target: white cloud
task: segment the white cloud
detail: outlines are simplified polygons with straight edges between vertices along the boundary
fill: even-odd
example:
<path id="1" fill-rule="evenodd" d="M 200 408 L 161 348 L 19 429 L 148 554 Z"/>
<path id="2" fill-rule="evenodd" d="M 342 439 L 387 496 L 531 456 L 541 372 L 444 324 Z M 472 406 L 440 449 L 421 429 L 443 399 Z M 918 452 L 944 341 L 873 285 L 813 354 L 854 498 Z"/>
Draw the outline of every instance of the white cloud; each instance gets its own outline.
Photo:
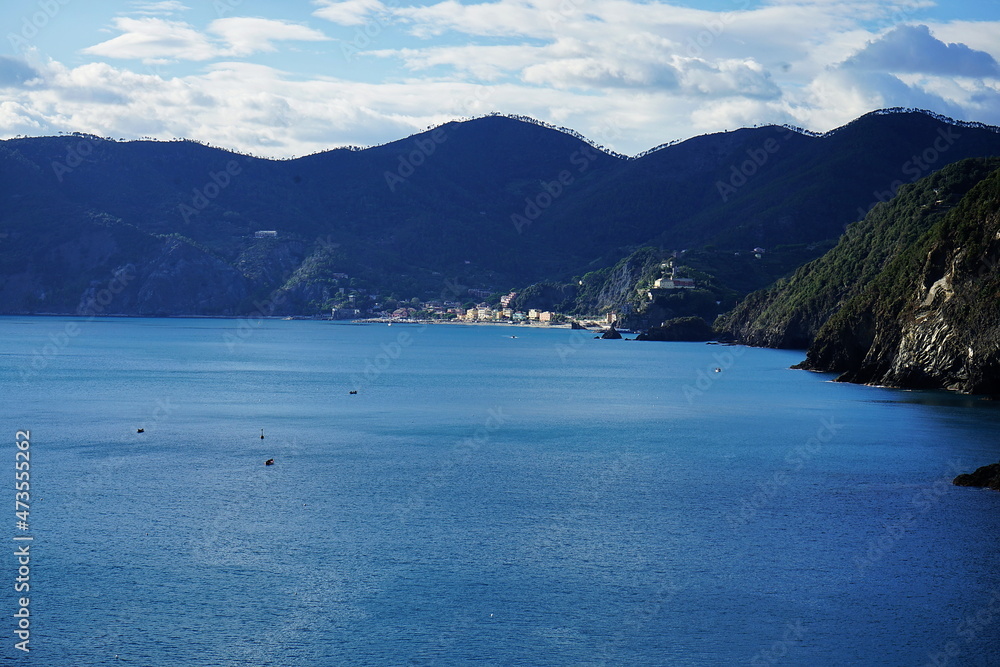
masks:
<path id="1" fill-rule="evenodd" d="M 385 58 L 400 58 L 409 70 L 417 71 L 440 67 L 450 68 L 460 75 L 467 75 L 480 80 L 491 81 L 520 71 L 547 58 L 542 47 L 519 44 L 517 45 L 485 46 L 466 45 L 450 47 L 432 47 L 420 49 L 405 48 L 396 50 L 390 49 L 368 51 L 369 55 Z"/>
<path id="2" fill-rule="evenodd" d="M 349 26 L 363 25 L 374 17 L 386 13 L 386 8 L 380 0 L 316 0 L 316 4 L 321 4 L 321 8 L 314 11 L 313 15 L 340 25 Z"/>
<path id="3" fill-rule="evenodd" d="M 71 68 L 51 60 L 28 60 L 37 79 L 24 81 L 21 65 L 0 60 L 0 78 L 24 84 L 0 89 L 0 119 L 5 133 L 71 130 L 114 136 L 190 137 L 259 154 L 290 157 L 345 144 L 379 144 L 458 117 L 493 112 L 523 114 L 570 127 L 616 150 L 631 154 L 668 140 L 760 123 L 786 122 L 822 132 L 881 106 L 920 106 L 963 119 L 1000 122 L 1000 81 L 985 74 L 1000 55 L 997 22 L 937 22 L 922 34 L 915 27 L 922 2 L 850 0 L 776 0 L 749 8 L 750 2 L 725 3 L 732 11 L 705 11 L 654 0 L 492 0 L 468 4 L 447 0 L 425 5 L 379 0 L 313 0 L 311 14 L 338 38 L 377 25 L 379 34 L 359 50 L 363 62 L 341 60 L 335 47 L 324 76 L 309 77 L 239 60 L 296 41 L 318 42 L 328 37 L 302 22 L 236 16 L 195 25 L 170 18 L 165 12 L 183 11 L 181 3 L 137 2 L 134 9 L 165 14 L 116 18 L 113 26 L 120 34 L 84 51 L 95 62 Z M 156 62 L 189 61 L 203 69 L 174 68 L 185 75 L 170 78 L 159 70 L 137 73 L 141 66 L 101 63 L 110 58 Z M 280 59 L 283 67 L 294 66 L 291 52 Z"/>
<path id="4" fill-rule="evenodd" d="M 319 31 L 302 25 L 283 21 L 259 18 L 235 17 L 218 19 L 211 23 L 208 31 L 220 36 L 227 46 L 220 51 L 224 56 L 243 56 L 258 52 L 276 50 L 272 42 L 277 41 L 325 41 L 329 39 Z"/>
<path id="5" fill-rule="evenodd" d="M 33 80 L 39 76 L 38 72 L 28 64 L 22 60 L 6 56 L 0 56 L 0 89 L 7 87 L 20 87 Z"/>
<path id="6" fill-rule="evenodd" d="M 114 19 L 114 27 L 124 34 L 85 49 L 84 54 L 120 59 L 138 59 L 147 62 L 166 59 L 203 61 L 217 56 L 218 48 L 209 41 L 207 37 L 186 23 L 158 18 L 139 18 L 119 17 Z"/>
<path id="7" fill-rule="evenodd" d="M 1000 21 L 954 21 L 946 23 L 931 23 L 927 24 L 933 34 L 942 41 L 961 43 L 972 49 L 988 53 L 995 59 L 1000 60 Z"/>
<path id="8" fill-rule="evenodd" d="M 164 0 L 157 2 L 133 2 L 129 4 L 134 8 L 128 13 L 148 16 L 165 16 L 191 9 L 177 0 Z"/>
<path id="9" fill-rule="evenodd" d="M 963 44 L 956 43 L 946 44 L 935 38 L 926 25 L 911 26 L 898 26 L 878 39 L 867 44 L 864 49 L 853 55 L 841 65 L 845 68 L 872 71 L 884 71 L 896 73 L 914 73 L 974 77 L 1000 77 L 1000 66 L 989 53 L 974 50 Z"/>
<path id="10" fill-rule="evenodd" d="M 601 58 L 587 57 L 554 60 L 540 65 L 533 65 L 524 69 L 523 76 L 525 81 L 535 84 L 552 86 L 558 88 L 602 88 L 637 87 L 646 88 L 677 87 L 677 73 L 669 64 L 637 63 L 612 63 Z"/>
<path id="11" fill-rule="evenodd" d="M 317 30 L 298 24 L 279 20 L 242 17 L 215 19 L 207 29 L 219 39 L 213 40 L 187 23 L 152 17 L 140 18 L 119 17 L 114 19 L 114 27 L 124 34 L 85 49 L 86 54 L 119 59 L 137 59 L 147 63 L 182 60 L 203 61 L 224 57 L 238 57 L 275 50 L 274 41 L 320 41 L 329 39 Z"/>
<path id="12" fill-rule="evenodd" d="M 420 37 L 432 37 L 451 31 L 477 36 L 530 36 L 542 34 L 551 35 L 554 24 L 559 18 L 554 6 L 550 10 L 530 0 L 504 0 L 468 5 L 452 0 L 444 0 L 433 5 L 422 7 L 401 7 L 394 10 L 393 14 L 412 25 L 411 32 Z M 570 5 L 575 5 L 574 0 L 565 0 Z"/>

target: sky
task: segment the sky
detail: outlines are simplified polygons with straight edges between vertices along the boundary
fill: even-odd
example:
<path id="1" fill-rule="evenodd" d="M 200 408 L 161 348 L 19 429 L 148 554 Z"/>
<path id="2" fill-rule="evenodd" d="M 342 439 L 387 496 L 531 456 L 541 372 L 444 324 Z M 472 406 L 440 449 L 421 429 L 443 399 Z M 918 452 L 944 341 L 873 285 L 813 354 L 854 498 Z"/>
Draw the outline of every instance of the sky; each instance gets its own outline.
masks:
<path id="1" fill-rule="evenodd" d="M 113 138 L 187 138 L 264 157 L 291 158 L 347 145 L 368 146 L 394 141 L 449 121 L 495 113 L 522 115 L 578 131 L 596 143 L 626 155 L 692 136 L 763 124 L 787 124 L 824 133 L 872 110 L 896 106 L 923 108 L 957 119 L 1000 125 L 1000 1 L 991 0 L 484 0 L 5 0 L 0 7 L 0 138 L 82 132 Z"/>

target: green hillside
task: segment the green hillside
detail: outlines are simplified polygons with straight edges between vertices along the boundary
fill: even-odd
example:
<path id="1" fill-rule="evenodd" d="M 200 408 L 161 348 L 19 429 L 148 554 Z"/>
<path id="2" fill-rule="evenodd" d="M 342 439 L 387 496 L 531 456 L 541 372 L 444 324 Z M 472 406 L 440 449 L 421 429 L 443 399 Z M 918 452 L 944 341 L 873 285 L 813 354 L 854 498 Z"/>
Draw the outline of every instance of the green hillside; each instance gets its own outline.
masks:
<path id="1" fill-rule="evenodd" d="M 840 373 L 843 381 L 921 388 L 947 388 L 976 393 L 1000 393 L 1000 273 L 996 272 L 1000 257 L 1000 159 L 965 160 L 902 190 L 892 202 L 877 207 L 861 222 L 851 226 L 836 248 L 820 259 L 801 268 L 790 279 L 750 296 L 736 309 L 718 320 L 717 328 L 746 343 L 777 346 L 790 341 L 808 343 L 809 349 L 803 368 Z"/>

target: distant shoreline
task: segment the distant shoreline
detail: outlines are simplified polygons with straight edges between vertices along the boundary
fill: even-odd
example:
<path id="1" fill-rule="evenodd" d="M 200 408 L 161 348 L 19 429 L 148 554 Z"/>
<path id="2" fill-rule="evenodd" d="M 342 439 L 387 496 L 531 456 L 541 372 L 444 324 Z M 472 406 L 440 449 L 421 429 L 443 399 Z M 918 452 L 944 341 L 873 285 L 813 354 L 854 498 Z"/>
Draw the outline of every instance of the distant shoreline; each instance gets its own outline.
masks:
<path id="1" fill-rule="evenodd" d="M 367 319 L 351 320 L 351 324 L 433 324 L 479 326 L 503 326 L 523 328 L 571 328 L 571 323 L 542 324 L 540 323 L 492 321 L 472 321 L 425 319 L 401 319 L 379 318 L 365 318 Z"/>
<path id="2" fill-rule="evenodd" d="M 61 317 L 88 320 L 103 319 L 187 319 L 232 320 L 246 320 L 244 319 L 279 321 L 285 320 L 335 322 L 358 325 L 375 324 L 395 324 L 400 325 L 433 324 L 475 326 L 501 326 L 538 329 L 550 328 L 561 329 L 571 328 L 571 323 L 558 323 L 475 321 L 423 319 L 366 318 L 360 319 L 333 319 L 326 317 L 298 316 L 230 315 L 206 315 L 186 314 L 164 315 L 142 315 L 105 313 L 88 315 L 83 315 L 72 313 L 12 313 L 8 314 L 0 314 L 0 317 L 43 317 L 52 318 Z M 607 325 L 600 325 L 596 327 L 584 327 L 589 331 L 598 331 Z"/>

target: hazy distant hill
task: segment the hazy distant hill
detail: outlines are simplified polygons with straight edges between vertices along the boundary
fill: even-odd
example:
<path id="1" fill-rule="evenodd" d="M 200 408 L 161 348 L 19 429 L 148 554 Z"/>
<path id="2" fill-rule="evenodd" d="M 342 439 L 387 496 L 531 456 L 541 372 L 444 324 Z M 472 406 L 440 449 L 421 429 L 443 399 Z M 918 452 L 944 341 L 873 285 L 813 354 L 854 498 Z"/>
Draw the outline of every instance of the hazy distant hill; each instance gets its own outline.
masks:
<path id="1" fill-rule="evenodd" d="M 645 243 L 672 249 L 714 245 L 719 250 L 746 250 L 756 245 L 809 244 L 833 238 L 881 196 L 888 200 L 894 182 L 906 182 L 968 156 L 1000 155 L 1000 137 L 995 128 L 956 125 L 922 112 L 871 114 L 824 136 L 812 136 L 773 126 L 698 137 L 629 160 L 600 150 L 577 137 L 533 122 L 497 116 L 447 124 L 403 140 L 363 150 L 340 149 L 288 161 L 261 160 L 189 142 L 118 142 L 80 135 L 0 141 L 0 312 L 72 312 L 116 275 L 129 277 L 103 311 L 143 314 L 231 314 L 251 311 L 268 302 L 276 312 L 310 313 L 347 302 L 349 294 L 468 300 L 467 287 L 501 291 L 540 281 L 562 281 L 611 266 Z M 724 288 L 740 295 L 762 284 L 730 271 Z M 773 265 L 764 273 L 775 278 L 808 258 L 791 252 L 787 265 Z M 253 238 L 259 230 L 277 230 L 277 238 Z"/>

